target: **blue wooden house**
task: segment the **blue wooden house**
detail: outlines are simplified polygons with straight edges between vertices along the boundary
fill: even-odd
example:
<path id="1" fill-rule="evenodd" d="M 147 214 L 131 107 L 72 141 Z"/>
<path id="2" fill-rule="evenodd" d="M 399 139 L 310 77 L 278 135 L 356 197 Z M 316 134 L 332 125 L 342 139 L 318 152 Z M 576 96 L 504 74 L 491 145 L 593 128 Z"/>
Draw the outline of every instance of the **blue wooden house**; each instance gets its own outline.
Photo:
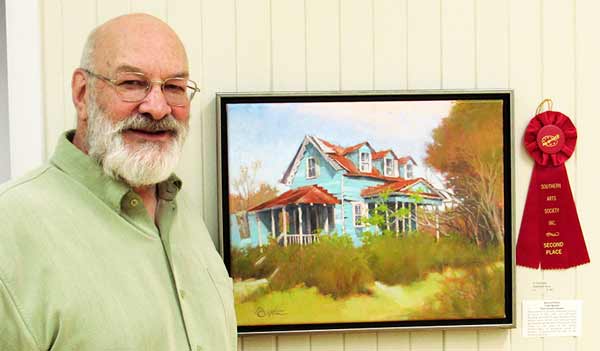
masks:
<path id="1" fill-rule="evenodd" d="M 244 218 L 232 216 L 233 227 L 242 222 L 246 228 L 241 232 L 238 227 L 237 233 L 246 233 L 237 237 L 232 234 L 232 244 L 237 247 L 250 246 L 261 246 L 267 244 L 270 237 L 282 245 L 296 244 L 303 245 L 310 244 L 321 235 L 335 233 L 349 235 L 357 246 L 361 244 L 361 235 L 367 231 L 376 232 L 380 229 L 363 223 L 360 218 L 366 217 L 380 199 L 383 192 L 388 194 L 386 202 L 390 209 L 407 208 L 410 215 L 398 220 L 388 220 L 386 229 L 400 233 L 418 230 L 417 206 L 424 206 L 436 213 L 443 200 L 442 194 L 423 178 L 414 177 L 416 162 L 409 156 L 400 158 L 391 150 L 376 151 L 367 141 L 350 147 L 339 146 L 314 136 L 306 135 L 280 181 L 291 189 L 282 194 L 248 210 Z M 421 200 L 416 202 L 413 195 L 418 193 Z M 436 224 L 436 235 L 440 235 Z"/>

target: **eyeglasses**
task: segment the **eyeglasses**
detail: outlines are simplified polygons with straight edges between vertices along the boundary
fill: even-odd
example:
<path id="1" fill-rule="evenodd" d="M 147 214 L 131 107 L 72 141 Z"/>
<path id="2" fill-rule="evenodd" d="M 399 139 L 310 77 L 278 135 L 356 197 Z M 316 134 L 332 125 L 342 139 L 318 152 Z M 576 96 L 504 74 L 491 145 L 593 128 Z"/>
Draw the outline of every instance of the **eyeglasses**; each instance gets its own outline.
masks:
<path id="1" fill-rule="evenodd" d="M 192 99 L 196 92 L 200 91 L 195 82 L 187 78 L 179 77 L 168 78 L 164 80 L 151 80 L 144 74 L 140 72 L 120 72 L 116 74 L 116 79 L 111 79 L 105 76 L 83 69 L 88 74 L 94 77 L 102 80 L 112 85 L 122 100 L 128 102 L 138 102 L 144 99 L 149 93 L 153 84 L 160 84 L 167 103 L 172 106 L 186 106 Z"/>

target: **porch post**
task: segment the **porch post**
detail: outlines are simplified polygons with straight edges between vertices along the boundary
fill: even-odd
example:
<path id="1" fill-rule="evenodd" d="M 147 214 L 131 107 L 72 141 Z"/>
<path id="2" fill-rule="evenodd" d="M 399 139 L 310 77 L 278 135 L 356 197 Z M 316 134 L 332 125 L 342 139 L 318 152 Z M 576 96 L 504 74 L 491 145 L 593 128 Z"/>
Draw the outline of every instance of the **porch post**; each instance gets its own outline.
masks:
<path id="1" fill-rule="evenodd" d="M 439 206 L 436 206 L 435 211 L 435 218 L 436 236 L 436 241 L 439 241 L 440 234 L 439 227 Z"/>
<path id="2" fill-rule="evenodd" d="M 275 224 L 274 209 L 271 209 L 271 229 L 272 237 L 274 237 L 276 236 L 275 229 Z"/>
<path id="3" fill-rule="evenodd" d="M 284 246 L 287 246 L 287 214 L 285 206 L 282 208 L 283 220 L 283 230 L 282 234 L 284 237 Z"/>
<path id="4" fill-rule="evenodd" d="M 395 218 L 395 225 L 396 237 L 400 236 L 399 235 L 399 220 L 397 216 Z M 395 206 L 394 207 L 396 213 L 398 210 L 398 202 L 396 198 L 395 202 Z"/>
<path id="5" fill-rule="evenodd" d="M 329 216 L 329 209 L 327 205 L 325 204 L 324 203 L 325 212 L 325 216 L 324 229 L 325 233 L 328 233 L 329 231 L 329 220 L 328 222 Z"/>
<path id="6" fill-rule="evenodd" d="M 261 225 L 262 227 L 261 221 L 262 223 L 261 219 L 260 212 L 256 212 L 257 221 L 258 235 L 258 243 L 259 247 L 262 247 L 262 240 Z"/>
<path id="7" fill-rule="evenodd" d="M 301 205 L 298 205 L 298 215 L 299 231 L 300 245 L 304 244 L 303 243 L 302 240 L 303 231 L 302 224 L 303 223 L 302 218 L 302 210 Z"/>
<path id="8" fill-rule="evenodd" d="M 417 209 L 417 204 L 415 203 L 412 205 L 414 206 L 415 222 L 415 232 L 418 228 L 418 224 Z"/>
<path id="9" fill-rule="evenodd" d="M 386 230 L 390 231 L 389 218 L 389 210 L 390 209 L 386 210 L 385 214 L 386 224 Z M 386 203 L 386 207 L 388 207 L 388 203 Z"/>
<path id="10" fill-rule="evenodd" d="M 406 230 L 406 216 L 403 216 L 402 219 L 402 232 L 405 232 Z M 402 204 L 402 209 L 405 209 L 405 202 L 400 203 Z"/>

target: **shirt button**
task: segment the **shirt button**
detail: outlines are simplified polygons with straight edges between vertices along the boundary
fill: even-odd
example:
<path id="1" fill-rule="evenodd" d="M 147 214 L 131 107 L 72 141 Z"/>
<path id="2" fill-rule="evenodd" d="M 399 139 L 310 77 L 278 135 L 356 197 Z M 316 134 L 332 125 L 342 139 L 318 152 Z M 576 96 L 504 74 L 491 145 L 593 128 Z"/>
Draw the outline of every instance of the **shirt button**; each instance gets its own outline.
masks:
<path id="1" fill-rule="evenodd" d="M 134 198 L 135 199 L 131 199 L 130 201 L 130 205 L 133 207 L 135 207 L 139 204 L 139 200 Z"/>
<path id="2" fill-rule="evenodd" d="M 179 293 L 181 299 L 184 299 L 185 297 L 185 292 L 184 290 L 180 290 Z"/>

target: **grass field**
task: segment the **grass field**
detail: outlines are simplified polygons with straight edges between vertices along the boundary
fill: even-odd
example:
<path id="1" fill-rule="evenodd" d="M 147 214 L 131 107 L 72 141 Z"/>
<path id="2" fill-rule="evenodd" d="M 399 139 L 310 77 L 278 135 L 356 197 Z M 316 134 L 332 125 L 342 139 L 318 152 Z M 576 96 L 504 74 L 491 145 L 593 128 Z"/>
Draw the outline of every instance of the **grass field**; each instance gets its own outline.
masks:
<path id="1" fill-rule="evenodd" d="M 369 289 L 370 293 L 351 296 L 343 299 L 335 299 L 330 296 L 321 295 L 316 288 L 297 287 L 284 291 L 268 292 L 266 279 L 235 282 L 236 311 L 239 325 L 297 324 L 382 321 L 395 321 L 412 319 L 442 291 L 444 282 L 448 279 L 459 279 L 465 275 L 465 271 L 460 269 L 456 270 L 448 269 L 441 273 L 431 273 L 423 280 L 404 286 L 400 285 L 388 286 L 377 281 Z"/>

